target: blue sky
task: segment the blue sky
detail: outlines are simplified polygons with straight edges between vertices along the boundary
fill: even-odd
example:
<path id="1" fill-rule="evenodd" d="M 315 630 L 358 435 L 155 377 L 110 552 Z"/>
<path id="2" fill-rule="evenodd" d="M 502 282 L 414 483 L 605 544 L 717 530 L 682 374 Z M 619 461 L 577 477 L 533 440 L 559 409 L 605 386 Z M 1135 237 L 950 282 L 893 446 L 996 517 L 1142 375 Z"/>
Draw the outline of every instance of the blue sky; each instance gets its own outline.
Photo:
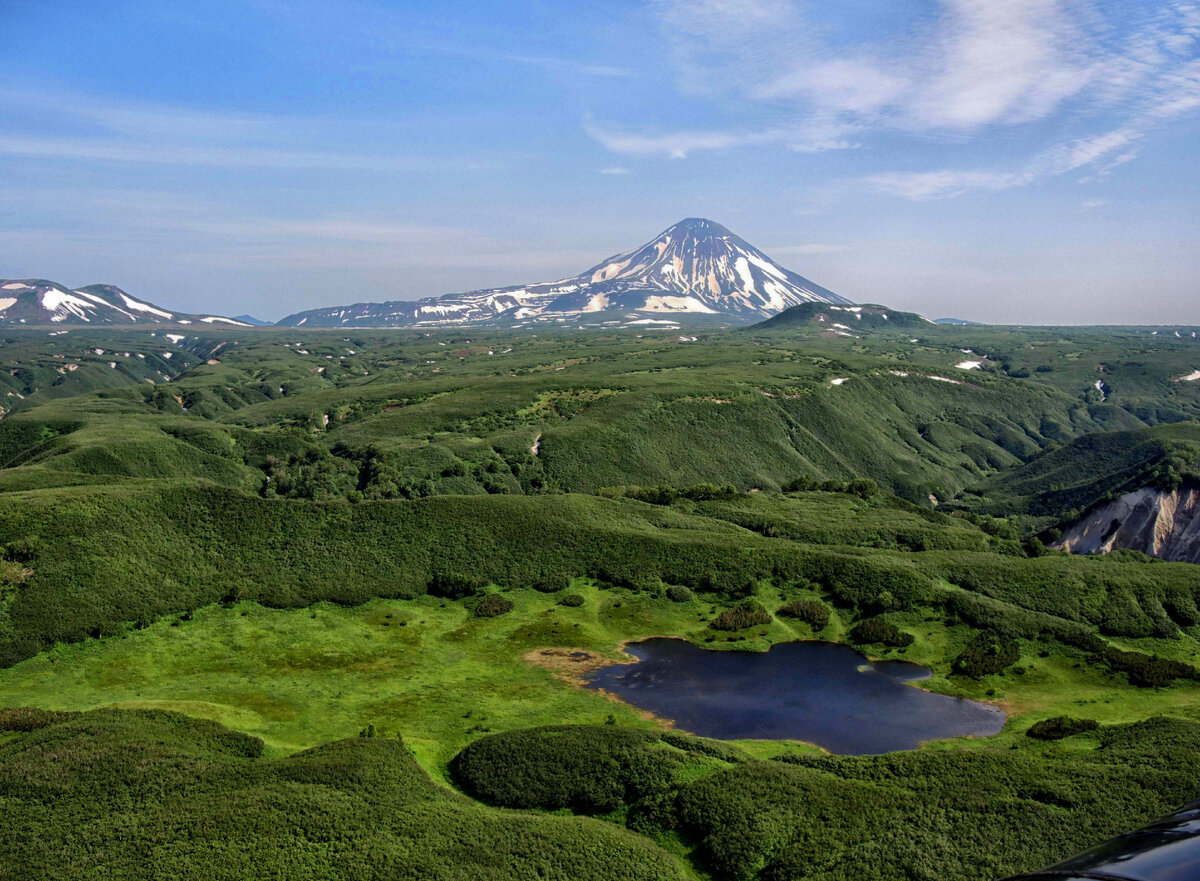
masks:
<path id="1" fill-rule="evenodd" d="M 716 219 L 787 266 L 854 300 L 996 322 L 1200 322 L 1200 0 L 663 0 L 615 2 L 301 0 L 56 2 L 10 0 L 0 4 L 6 67 L 0 86 L 0 277 L 50 277 L 73 286 L 105 281 L 172 308 L 277 317 L 306 307 L 404 298 L 567 276 L 644 241 L 685 215 Z"/>

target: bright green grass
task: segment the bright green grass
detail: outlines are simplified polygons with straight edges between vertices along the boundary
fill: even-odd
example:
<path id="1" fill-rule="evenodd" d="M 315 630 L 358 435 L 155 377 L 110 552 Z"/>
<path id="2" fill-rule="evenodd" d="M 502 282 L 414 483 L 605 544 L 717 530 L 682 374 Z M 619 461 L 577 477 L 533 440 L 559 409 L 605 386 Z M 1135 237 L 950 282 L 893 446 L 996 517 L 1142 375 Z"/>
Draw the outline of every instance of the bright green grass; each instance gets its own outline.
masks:
<path id="1" fill-rule="evenodd" d="M 528 591 L 511 592 L 517 609 L 502 618 L 476 619 L 460 604 L 428 597 L 413 601 L 376 601 L 353 609 L 323 604 L 308 609 L 277 611 L 244 602 L 230 609 L 210 605 L 176 626 L 165 620 L 126 635 L 54 649 L 0 673 L 0 705 L 35 705 L 65 710 L 109 705 L 166 708 L 212 719 L 263 738 L 276 752 L 296 750 L 354 734 L 370 723 L 383 735 L 400 734 L 435 775 L 461 746 L 483 733 L 550 723 L 602 723 L 611 712 L 622 724 L 649 725 L 633 709 L 555 679 L 551 673 L 521 659 L 524 653 L 541 646 L 569 646 L 612 652 L 620 639 L 686 630 L 696 620 L 701 605 L 644 601 L 578 584 L 573 589 L 589 598 L 584 608 L 558 608 L 553 597 Z"/>
<path id="2" fill-rule="evenodd" d="M 354 609 L 324 604 L 301 610 L 272 610 L 250 603 L 202 608 L 191 621 L 164 620 L 123 636 L 58 647 L 0 672 L 0 704 L 76 710 L 105 706 L 172 709 L 213 720 L 263 738 L 275 755 L 354 735 L 370 723 L 383 735 L 400 734 L 435 778 L 445 780 L 445 764 L 465 744 L 486 733 L 549 724 L 600 724 L 612 713 L 620 725 L 658 725 L 636 709 L 566 683 L 522 657 L 537 647 L 583 647 L 615 658 L 619 643 L 658 634 L 716 639 L 708 647 L 762 650 L 776 642 L 813 637 L 808 626 L 783 619 L 744 632 L 748 639 L 730 643 L 704 625 L 715 607 L 701 600 L 679 604 L 621 590 L 600 590 L 582 580 L 570 588 L 587 599 L 579 609 L 556 606 L 556 596 L 521 590 L 508 592 L 517 606 L 511 614 L 493 619 L 475 619 L 462 604 L 426 597 L 410 601 L 380 599 Z M 995 739 L 942 741 L 938 747 L 1023 744 L 1025 727 L 1037 719 L 1066 713 L 1115 724 L 1165 714 L 1200 720 L 1200 685 L 1181 685 L 1168 689 L 1136 689 L 1062 656 L 1039 658 L 1035 644 L 1026 644 L 1025 676 L 1009 672 L 978 683 L 937 674 L 923 686 L 953 694 L 998 701 L 1014 714 L 1004 732 Z M 899 622 L 918 638 L 912 647 L 886 656 L 925 663 L 942 672 L 969 635 L 913 612 Z M 738 744 L 757 757 L 814 750 L 805 744 L 746 740 Z M 835 613 L 822 638 L 839 639 L 846 628 Z M 764 588 L 759 597 L 770 609 L 779 606 L 778 594 Z"/>

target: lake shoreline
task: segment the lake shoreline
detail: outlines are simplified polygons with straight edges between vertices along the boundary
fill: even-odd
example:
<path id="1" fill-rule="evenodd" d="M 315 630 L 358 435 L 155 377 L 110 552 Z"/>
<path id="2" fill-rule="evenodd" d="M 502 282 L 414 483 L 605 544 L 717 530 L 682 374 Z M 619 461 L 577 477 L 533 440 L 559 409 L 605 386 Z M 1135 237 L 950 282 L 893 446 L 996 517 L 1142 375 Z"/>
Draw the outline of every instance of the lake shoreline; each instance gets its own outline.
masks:
<path id="1" fill-rule="evenodd" d="M 919 683 L 934 677 L 929 667 L 907 660 L 871 658 L 850 645 L 824 640 L 792 640 L 774 644 L 765 651 L 714 650 L 673 634 L 626 639 L 618 644 L 618 658 L 589 653 L 584 666 L 576 666 L 564 677 L 574 685 L 596 691 L 674 729 L 726 741 L 751 740 L 803 743 L 831 753 L 870 754 L 922 748 L 926 743 L 967 737 L 984 738 L 999 735 L 1008 724 L 1009 715 L 1001 705 L 925 689 Z M 604 677 L 603 671 L 649 663 L 650 668 L 628 682 L 624 675 Z M 774 733 L 791 726 L 803 731 L 816 727 L 824 732 L 816 737 Z M 630 701 L 622 690 L 652 688 L 646 701 Z M 650 642 L 650 657 L 640 658 L 629 648 Z M 714 684 L 712 689 L 693 689 L 696 680 Z M 761 671 L 746 663 L 747 658 L 761 658 Z M 859 678 L 868 673 L 879 673 L 876 679 Z M 869 724 L 872 716 L 878 717 L 875 729 Z M 816 712 L 813 700 L 823 709 Z M 664 647 L 672 642 L 678 649 Z"/>

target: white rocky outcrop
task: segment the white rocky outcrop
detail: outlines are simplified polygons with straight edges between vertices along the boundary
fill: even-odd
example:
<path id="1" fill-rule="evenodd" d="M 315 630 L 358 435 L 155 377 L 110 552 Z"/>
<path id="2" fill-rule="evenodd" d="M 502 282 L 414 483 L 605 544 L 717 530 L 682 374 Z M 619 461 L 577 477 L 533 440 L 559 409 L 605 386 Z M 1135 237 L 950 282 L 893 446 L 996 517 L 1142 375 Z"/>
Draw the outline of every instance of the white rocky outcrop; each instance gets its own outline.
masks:
<path id="1" fill-rule="evenodd" d="M 1118 549 L 1133 549 L 1164 560 L 1200 563 L 1200 484 L 1187 482 L 1177 489 L 1170 491 L 1144 487 L 1097 508 L 1067 529 L 1053 547 L 1079 554 L 1105 553 Z"/>

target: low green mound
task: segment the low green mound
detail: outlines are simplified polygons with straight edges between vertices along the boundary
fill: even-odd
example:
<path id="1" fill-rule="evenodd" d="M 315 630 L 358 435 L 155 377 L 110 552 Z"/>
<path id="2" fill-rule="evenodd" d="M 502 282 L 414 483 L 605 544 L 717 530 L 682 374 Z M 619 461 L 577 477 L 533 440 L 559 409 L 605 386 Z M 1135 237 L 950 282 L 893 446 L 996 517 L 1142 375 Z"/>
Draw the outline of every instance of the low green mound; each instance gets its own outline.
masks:
<path id="1" fill-rule="evenodd" d="M 834 332 L 838 329 L 835 325 L 843 326 L 851 333 L 919 328 L 926 333 L 936 333 L 938 329 L 933 323 L 916 313 L 896 311 L 880 305 L 866 304 L 853 307 L 840 307 L 818 302 L 811 302 L 789 307 L 773 317 L 752 326 L 751 331 L 783 330 L 798 327 L 813 327 Z"/>
<path id="2" fill-rule="evenodd" d="M 1065 716 L 1060 716 L 1040 721 L 1032 725 L 1026 732 L 1027 736 L 1037 739 L 1046 740 L 1057 740 L 1097 729 L 1098 721 L 1090 719 L 1081 719 Z"/>
<path id="3" fill-rule="evenodd" d="M 363 737 L 339 741 L 279 760 L 260 759 L 262 742 L 211 723 L 164 712 L 102 710 L 78 714 L 0 742 L 0 874 L 14 878 L 75 878 L 180 879 L 244 878 L 483 879 L 600 879 L 657 881 L 681 877 L 673 859 L 650 842 L 610 824 L 587 819 L 498 812 L 434 785 L 397 739 Z"/>
<path id="4" fill-rule="evenodd" d="M 711 770 L 742 758 L 740 752 L 726 745 L 681 735 L 603 726 L 555 726 L 511 731 L 478 739 L 460 752 L 450 763 L 451 776 L 466 792 L 490 804 L 512 808 L 569 809 L 581 813 L 607 813 L 665 790 L 704 769 Z"/>

